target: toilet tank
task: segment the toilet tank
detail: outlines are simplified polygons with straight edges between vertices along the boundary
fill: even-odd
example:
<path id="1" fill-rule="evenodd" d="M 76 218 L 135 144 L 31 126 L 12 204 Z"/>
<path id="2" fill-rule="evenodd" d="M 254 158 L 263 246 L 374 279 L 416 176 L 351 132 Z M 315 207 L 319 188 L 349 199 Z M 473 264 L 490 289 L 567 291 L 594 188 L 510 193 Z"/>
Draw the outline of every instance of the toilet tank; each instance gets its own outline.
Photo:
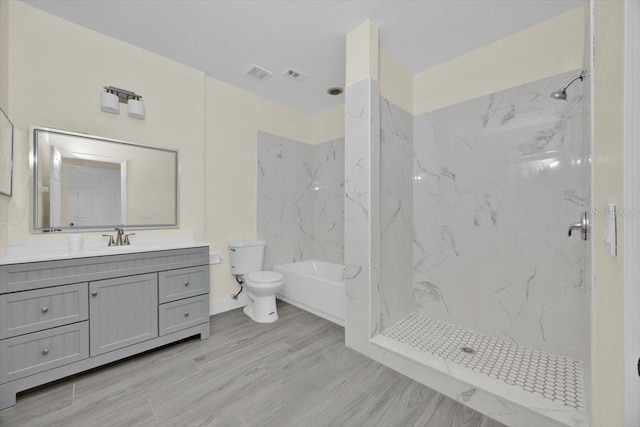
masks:
<path id="1" fill-rule="evenodd" d="M 233 275 L 243 275 L 263 270 L 264 253 L 266 244 L 264 240 L 255 240 L 253 241 L 233 241 L 228 244 L 229 249 L 231 270 Z"/>

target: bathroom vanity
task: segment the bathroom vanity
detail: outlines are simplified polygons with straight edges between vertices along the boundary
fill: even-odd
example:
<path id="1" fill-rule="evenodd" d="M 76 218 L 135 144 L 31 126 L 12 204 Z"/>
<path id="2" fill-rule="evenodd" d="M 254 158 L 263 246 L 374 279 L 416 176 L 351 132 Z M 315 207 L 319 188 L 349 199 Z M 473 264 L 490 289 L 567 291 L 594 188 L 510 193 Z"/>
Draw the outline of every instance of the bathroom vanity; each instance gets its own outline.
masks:
<path id="1" fill-rule="evenodd" d="M 205 340 L 210 335 L 209 304 L 209 245 L 192 243 L 179 245 L 102 248 L 94 253 L 71 254 L 55 257 L 3 257 L 0 267 L 0 409 L 14 405 L 18 392 L 195 335 Z"/>

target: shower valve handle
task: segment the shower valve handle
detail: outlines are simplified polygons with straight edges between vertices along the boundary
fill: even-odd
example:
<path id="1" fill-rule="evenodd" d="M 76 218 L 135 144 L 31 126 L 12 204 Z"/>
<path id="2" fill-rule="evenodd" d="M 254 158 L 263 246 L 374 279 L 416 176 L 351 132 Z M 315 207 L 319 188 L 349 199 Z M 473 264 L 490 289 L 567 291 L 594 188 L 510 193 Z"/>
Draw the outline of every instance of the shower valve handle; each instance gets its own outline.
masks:
<path id="1" fill-rule="evenodd" d="M 581 240 L 587 241 L 589 237 L 589 220 L 587 212 L 583 212 L 581 215 L 581 220 L 578 222 L 571 225 L 568 230 L 568 236 L 571 237 L 573 230 L 579 230 L 581 234 Z"/>

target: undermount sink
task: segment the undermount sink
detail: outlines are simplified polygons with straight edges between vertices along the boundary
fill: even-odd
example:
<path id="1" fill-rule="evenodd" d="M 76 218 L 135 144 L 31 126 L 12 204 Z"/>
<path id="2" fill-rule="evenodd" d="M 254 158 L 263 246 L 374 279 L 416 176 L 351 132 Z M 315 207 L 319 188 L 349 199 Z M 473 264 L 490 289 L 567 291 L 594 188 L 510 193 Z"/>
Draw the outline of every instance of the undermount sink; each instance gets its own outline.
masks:
<path id="1" fill-rule="evenodd" d="M 113 245 L 115 246 L 108 246 L 103 249 L 110 250 L 112 250 L 117 251 L 129 249 L 140 248 L 143 246 L 139 245 L 123 245 L 117 246 Z"/>
<path id="2" fill-rule="evenodd" d="M 119 246 L 96 246 L 85 248 L 85 252 L 96 253 L 121 252 L 132 251 L 144 250 L 142 249 L 151 247 L 148 245 L 121 245 Z"/>
<path id="3" fill-rule="evenodd" d="M 187 247 L 192 245 L 192 243 L 185 244 L 173 243 L 163 243 L 146 242 L 142 243 L 132 243 L 129 245 L 95 246 L 85 247 L 83 252 L 91 254 L 105 254 L 116 253 L 139 252 L 170 249 L 187 246 Z"/>

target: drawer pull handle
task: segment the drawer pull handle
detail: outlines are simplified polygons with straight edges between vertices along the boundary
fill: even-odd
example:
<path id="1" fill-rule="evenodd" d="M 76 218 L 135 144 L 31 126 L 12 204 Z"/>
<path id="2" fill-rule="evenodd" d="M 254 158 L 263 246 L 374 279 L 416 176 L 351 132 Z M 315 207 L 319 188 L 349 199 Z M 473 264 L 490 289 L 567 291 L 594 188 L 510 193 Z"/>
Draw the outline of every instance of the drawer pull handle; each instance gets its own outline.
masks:
<path id="1" fill-rule="evenodd" d="M 49 349 L 48 348 L 44 348 L 42 351 L 43 356 L 44 355 L 47 355 L 49 353 Z"/>
<path id="2" fill-rule="evenodd" d="M 98 291 L 96 290 L 92 291 L 91 294 L 92 296 L 96 296 L 98 295 Z"/>
<path id="3" fill-rule="evenodd" d="M 41 308 L 41 312 L 43 313 L 47 313 L 49 309 L 47 308 L 49 307 L 44 306 Z"/>
<path id="4" fill-rule="evenodd" d="M 186 317 L 190 316 L 189 315 L 189 312 L 185 312 L 184 315 Z"/>
<path id="5" fill-rule="evenodd" d="M 185 281 L 184 284 L 185 288 L 187 286 L 189 286 L 189 282 L 187 281 Z"/>

